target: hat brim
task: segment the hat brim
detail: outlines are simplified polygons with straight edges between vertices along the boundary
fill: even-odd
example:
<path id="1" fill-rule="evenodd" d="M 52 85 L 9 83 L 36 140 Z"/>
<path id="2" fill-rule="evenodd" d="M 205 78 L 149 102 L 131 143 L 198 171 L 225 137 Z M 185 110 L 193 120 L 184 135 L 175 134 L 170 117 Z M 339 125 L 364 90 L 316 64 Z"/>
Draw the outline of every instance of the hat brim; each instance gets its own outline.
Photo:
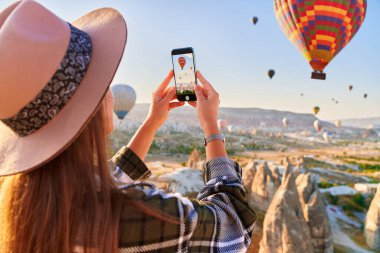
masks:
<path id="1" fill-rule="evenodd" d="M 0 176 L 10 175 L 33 170 L 55 158 L 73 142 L 79 135 L 96 112 L 103 99 L 114 76 L 122 57 L 127 39 L 127 29 L 125 21 L 121 14 L 117 11 L 111 8 L 102 8 L 89 13 L 72 23 L 74 26 L 87 33 L 91 38 L 93 46 L 91 60 L 84 78 L 75 93 L 70 100 L 50 122 L 37 131 L 26 137 L 19 137 L 4 124 L 0 122 Z"/>

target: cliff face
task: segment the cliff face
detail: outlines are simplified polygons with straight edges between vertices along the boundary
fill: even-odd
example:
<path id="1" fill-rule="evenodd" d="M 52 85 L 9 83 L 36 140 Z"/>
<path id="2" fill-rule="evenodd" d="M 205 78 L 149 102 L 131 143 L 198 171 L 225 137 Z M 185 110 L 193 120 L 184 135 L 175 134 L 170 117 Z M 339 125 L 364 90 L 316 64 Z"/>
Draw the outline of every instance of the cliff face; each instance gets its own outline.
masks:
<path id="1" fill-rule="evenodd" d="M 205 163 L 202 159 L 200 151 L 194 149 L 190 155 L 187 163 L 187 167 L 195 169 L 203 170 L 203 165 L 204 167 Z"/>
<path id="2" fill-rule="evenodd" d="M 368 245 L 371 249 L 378 250 L 380 250 L 380 183 L 377 189 L 377 190 L 377 191 L 371 203 L 366 216 L 365 227 L 365 233 L 366 241 Z"/>
<path id="3" fill-rule="evenodd" d="M 256 169 L 257 164 L 253 159 L 243 168 L 242 175 L 243 183 L 247 193 L 250 193 L 251 191 L 252 183 L 257 171 L 257 167 Z"/>
<path id="4" fill-rule="evenodd" d="M 300 174 L 296 180 L 297 190 L 300 200 L 301 205 L 306 222 L 309 228 L 314 253 L 333 253 L 333 244 L 331 231 L 325 205 L 323 202 L 321 194 L 319 191 L 317 183 L 314 177 L 309 173 L 305 174 Z"/>
<path id="5" fill-rule="evenodd" d="M 279 188 L 268 208 L 263 225 L 263 237 L 260 244 L 260 253 L 300 253 L 313 252 L 312 244 L 309 230 L 303 214 L 297 191 L 294 175 L 290 174 Z"/>
<path id="6" fill-rule="evenodd" d="M 252 182 L 250 196 L 253 204 L 255 208 L 261 211 L 266 211 L 274 196 L 278 187 L 278 184 L 275 177 L 273 175 L 266 162 L 264 162 L 258 166 L 256 174 Z"/>

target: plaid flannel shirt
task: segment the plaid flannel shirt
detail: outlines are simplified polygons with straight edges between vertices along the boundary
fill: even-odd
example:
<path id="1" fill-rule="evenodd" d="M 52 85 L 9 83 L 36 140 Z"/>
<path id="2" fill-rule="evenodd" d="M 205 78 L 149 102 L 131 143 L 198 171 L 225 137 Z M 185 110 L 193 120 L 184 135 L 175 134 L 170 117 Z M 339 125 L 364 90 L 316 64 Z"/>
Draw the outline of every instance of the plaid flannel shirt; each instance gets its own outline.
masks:
<path id="1" fill-rule="evenodd" d="M 204 176 L 205 186 L 195 199 L 184 198 L 179 194 L 169 194 L 157 189 L 153 185 L 142 182 L 133 182 L 133 180 L 140 180 L 150 175 L 150 171 L 143 162 L 128 147 L 123 147 L 112 159 L 115 178 L 125 185 L 120 187 L 130 198 L 142 201 L 148 206 L 173 217 L 177 218 L 179 222 L 173 223 L 150 216 L 129 205 L 125 204 L 122 211 L 119 229 L 119 252 L 159 252 L 163 253 L 168 252 L 245 252 L 249 246 L 256 217 L 254 210 L 247 203 L 246 194 L 241 181 L 241 168 L 237 163 L 227 158 L 218 158 L 208 161 L 204 169 Z"/>

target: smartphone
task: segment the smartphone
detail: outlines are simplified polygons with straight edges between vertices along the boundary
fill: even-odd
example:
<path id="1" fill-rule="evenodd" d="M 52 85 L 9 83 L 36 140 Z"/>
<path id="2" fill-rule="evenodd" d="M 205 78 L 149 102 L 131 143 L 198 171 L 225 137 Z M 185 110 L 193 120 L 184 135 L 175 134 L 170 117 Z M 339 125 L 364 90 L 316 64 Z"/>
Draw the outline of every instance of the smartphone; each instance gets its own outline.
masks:
<path id="1" fill-rule="evenodd" d="M 174 73 L 174 77 L 176 88 L 177 99 L 180 101 L 196 101 L 196 96 L 194 90 L 195 85 L 197 85 L 197 81 L 195 73 L 196 73 L 194 51 L 191 47 L 183 48 L 173 49 L 171 53 Z"/>

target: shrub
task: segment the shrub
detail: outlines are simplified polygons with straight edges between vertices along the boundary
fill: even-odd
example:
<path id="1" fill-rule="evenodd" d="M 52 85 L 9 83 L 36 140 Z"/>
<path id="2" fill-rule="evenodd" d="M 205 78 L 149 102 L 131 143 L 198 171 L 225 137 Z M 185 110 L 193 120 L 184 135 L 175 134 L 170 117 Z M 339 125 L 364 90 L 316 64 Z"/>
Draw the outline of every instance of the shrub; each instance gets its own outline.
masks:
<path id="1" fill-rule="evenodd" d="M 323 189 L 325 188 L 329 188 L 333 186 L 333 184 L 328 182 L 324 180 L 323 180 L 318 184 L 319 188 Z"/>
<path id="2" fill-rule="evenodd" d="M 339 199 L 339 197 L 331 194 L 329 193 L 327 193 L 326 196 L 327 199 L 330 204 L 335 205 L 338 203 Z"/>
<path id="3" fill-rule="evenodd" d="M 354 203 L 360 206 L 365 208 L 366 207 L 366 203 L 365 199 L 362 194 L 358 193 L 356 193 L 353 197 L 353 199 Z"/>

